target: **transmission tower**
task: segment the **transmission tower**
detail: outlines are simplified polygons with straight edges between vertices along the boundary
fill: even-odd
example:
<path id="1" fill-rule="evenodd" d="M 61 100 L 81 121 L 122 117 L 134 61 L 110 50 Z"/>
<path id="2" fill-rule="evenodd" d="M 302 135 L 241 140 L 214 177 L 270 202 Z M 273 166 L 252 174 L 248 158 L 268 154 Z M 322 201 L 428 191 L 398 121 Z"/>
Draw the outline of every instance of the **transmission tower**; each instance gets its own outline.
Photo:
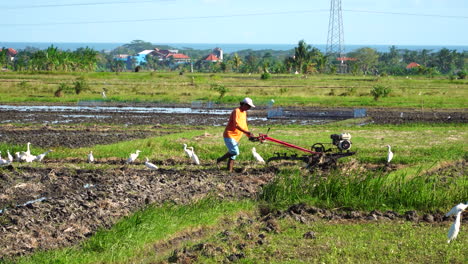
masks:
<path id="1" fill-rule="evenodd" d="M 327 42 L 326 53 L 335 57 L 344 57 L 345 54 L 344 49 L 344 43 L 343 24 L 342 15 L 341 0 L 331 0 L 329 23 Z"/>

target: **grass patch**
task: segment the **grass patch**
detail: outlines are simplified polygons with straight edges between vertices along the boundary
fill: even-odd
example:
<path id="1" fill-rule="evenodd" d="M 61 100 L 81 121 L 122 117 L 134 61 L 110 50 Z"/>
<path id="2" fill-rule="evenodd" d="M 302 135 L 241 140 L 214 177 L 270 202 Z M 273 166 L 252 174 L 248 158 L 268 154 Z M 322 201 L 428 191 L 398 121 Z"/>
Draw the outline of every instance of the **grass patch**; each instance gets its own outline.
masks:
<path id="1" fill-rule="evenodd" d="M 301 202 L 305 202 L 321 207 L 332 208 L 347 207 L 370 211 L 375 209 L 384 210 L 394 210 L 402 212 L 407 210 L 434 211 L 444 209 L 447 204 L 456 204 L 468 197 L 468 178 L 463 176 L 453 177 L 438 174 L 430 175 L 421 174 L 411 175 L 401 172 L 390 175 L 381 171 L 352 172 L 344 175 L 338 170 L 324 176 L 313 174 L 296 169 L 282 171 L 275 180 L 263 188 L 261 199 L 272 205 L 282 207 Z"/>
<path id="2" fill-rule="evenodd" d="M 39 252 L 31 256 L 4 262 L 7 263 L 65 263 L 69 264 L 80 263 L 126 263 L 126 260 L 133 258 L 140 252 L 145 251 L 148 245 L 155 243 L 159 240 L 167 239 L 172 236 L 183 230 L 197 227 L 215 225 L 221 217 L 228 215 L 234 215 L 240 211 L 247 211 L 253 209 L 253 203 L 249 201 L 243 201 L 223 202 L 213 199 L 205 199 L 189 205 L 176 205 L 168 204 L 158 207 L 149 207 L 121 220 L 109 230 L 104 229 L 99 231 L 92 237 L 78 246 L 63 249 L 44 252 Z"/>
<path id="3" fill-rule="evenodd" d="M 64 103 L 77 102 L 83 100 L 100 100 L 102 89 L 106 89 L 107 101 L 112 102 L 165 102 L 188 103 L 201 98 L 205 100 L 226 104 L 237 104 L 240 98 L 247 96 L 254 98 L 258 106 L 265 105 L 274 97 L 276 105 L 287 106 L 309 106 L 378 107 L 457 108 L 465 108 L 465 99 L 468 95 L 468 80 L 451 81 L 443 77 L 433 78 L 420 77 L 409 80 L 404 77 L 377 78 L 366 76 L 342 76 L 318 74 L 302 78 L 293 75 L 283 74 L 272 74 L 272 80 L 264 81 L 257 76 L 235 73 L 219 73 L 215 75 L 200 73 L 192 73 L 181 76 L 176 72 L 159 73 L 149 72 L 132 73 L 128 72 L 119 74 L 102 72 L 98 73 L 31 73 L 1 72 L 0 77 L 0 97 L 3 102 L 51 102 Z M 66 94 L 61 97 L 55 97 L 53 93 L 62 82 L 70 85 L 80 76 L 85 77 L 89 85 L 89 91 L 84 91 L 79 94 Z M 388 87 L 393 91 L 386 97 L 375 101 L 369 91 L 376 85 Z M 225 92 L 221 98 L 219 92 L 212 89 L 213 85 L 224 87 Z"/>

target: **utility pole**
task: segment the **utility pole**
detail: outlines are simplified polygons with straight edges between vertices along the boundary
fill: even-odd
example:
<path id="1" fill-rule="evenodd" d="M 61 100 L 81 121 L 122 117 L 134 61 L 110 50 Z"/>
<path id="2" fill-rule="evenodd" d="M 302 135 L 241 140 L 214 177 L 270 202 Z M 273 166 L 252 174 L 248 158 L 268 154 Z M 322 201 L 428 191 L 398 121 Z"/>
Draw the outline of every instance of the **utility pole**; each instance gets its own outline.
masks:
<path id="1" fill-rule="evenodd" d="M 342 15 L 341 0 L 331 0 L 329 22 L 328 33 L 326 50 L 326 54 L 330 56 L 330 58 L 334 60 L 337 58 L 344 58 L 345 56 L 344 42 L 343 23 Z M 344 60 L 341 60 L 340 67 L 340 72 L 342 73 L 346 72 L 346 65 Z"/>

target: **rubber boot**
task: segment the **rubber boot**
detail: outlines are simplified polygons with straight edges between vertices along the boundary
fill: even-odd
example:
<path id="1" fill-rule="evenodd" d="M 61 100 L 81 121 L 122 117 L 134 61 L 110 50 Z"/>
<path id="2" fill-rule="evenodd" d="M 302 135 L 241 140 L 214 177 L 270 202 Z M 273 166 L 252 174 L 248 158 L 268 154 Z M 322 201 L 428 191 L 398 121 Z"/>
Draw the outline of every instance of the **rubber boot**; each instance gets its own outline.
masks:
<path id="1" fill-rule="evenodd" d="M 227 170 L 232 173 L 234 169 L 234 162 L 236 162 L 232 159 L 229 159 L 227 163 Z"/>

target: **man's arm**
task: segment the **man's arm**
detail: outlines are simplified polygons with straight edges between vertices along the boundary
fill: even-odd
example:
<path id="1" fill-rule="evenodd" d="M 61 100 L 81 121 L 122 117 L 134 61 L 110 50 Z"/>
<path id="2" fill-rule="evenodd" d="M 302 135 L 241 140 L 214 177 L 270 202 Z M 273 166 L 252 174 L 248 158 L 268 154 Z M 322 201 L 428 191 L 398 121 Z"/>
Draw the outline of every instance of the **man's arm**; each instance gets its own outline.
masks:
<path id="1" fill-rule="evenodd" d="M 237 125 L 236 124 L 236 128 L 241 131 L 245 134 L 246 134 L 247 137 L 251 137 L 252 135 L 252 133 L 243 129 Z"/>

